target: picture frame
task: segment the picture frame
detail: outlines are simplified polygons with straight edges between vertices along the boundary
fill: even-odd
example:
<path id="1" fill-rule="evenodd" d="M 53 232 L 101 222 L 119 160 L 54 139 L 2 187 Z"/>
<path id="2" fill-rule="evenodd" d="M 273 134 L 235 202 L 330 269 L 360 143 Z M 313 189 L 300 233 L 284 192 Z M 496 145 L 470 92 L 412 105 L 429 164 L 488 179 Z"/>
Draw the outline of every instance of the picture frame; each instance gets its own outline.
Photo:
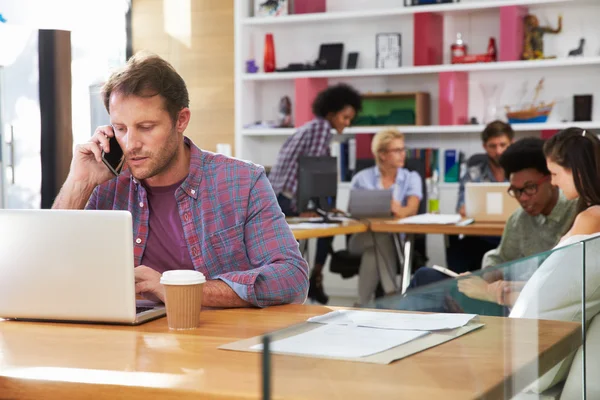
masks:
<path id="1" fill-rule="evenodd" d="M 288 15 L 290 11 L 290 0 L 254 0 L 254 17 L 276 17 L 286 15 Z"/>
<path id="2" fill-rule="evenodd" d="M 346 69 L 355 69 L 357 68 L 359 53 L 357 52 L 349 52 L 348 55 Z"/>
<path id="3" fill-rule="evenodd" d="M 402 56 L 401 33 L 380 33 L 376 35 L 376 68 L 396 68 L 402 66 Z"/>

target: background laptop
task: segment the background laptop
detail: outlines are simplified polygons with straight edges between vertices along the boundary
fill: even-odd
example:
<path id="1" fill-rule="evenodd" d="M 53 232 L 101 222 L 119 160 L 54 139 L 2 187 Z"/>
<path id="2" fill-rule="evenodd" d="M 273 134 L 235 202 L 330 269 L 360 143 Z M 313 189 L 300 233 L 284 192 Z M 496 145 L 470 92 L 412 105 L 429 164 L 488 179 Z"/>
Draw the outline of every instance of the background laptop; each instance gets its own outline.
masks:
<path id="1" fill-rule="evenodd" d="M 371 190 L 359 189 L 351 189 L 349 199 L 348 211 L 352 218 L 388 218 L 392 216 L 391 208 L 392 194 L 392 190 L 386 189 Z"/>
<path id="2" fill-rule="evenodd" d="M 478 222 L 505 222 L 520 206 L 517 200 L 509 195 L 507 191 L 510 185 L 507 181 L 500 183 L 466 183 L 465 188 L 465 200 L 466 214 L 468 218 L 472 218 Z"/>
<path id="3" fill-rule="evenodd" d="M 136 311 L 136 303 L 133 255 L 132 218 L 128 211 L 38 210 L 0 210 L 0 318 L 94 322 L 128 324 L 139 324 L 165 315 L 164 306 L 153 306 L 147 302 L 138 302 L 141 308 Z"/>

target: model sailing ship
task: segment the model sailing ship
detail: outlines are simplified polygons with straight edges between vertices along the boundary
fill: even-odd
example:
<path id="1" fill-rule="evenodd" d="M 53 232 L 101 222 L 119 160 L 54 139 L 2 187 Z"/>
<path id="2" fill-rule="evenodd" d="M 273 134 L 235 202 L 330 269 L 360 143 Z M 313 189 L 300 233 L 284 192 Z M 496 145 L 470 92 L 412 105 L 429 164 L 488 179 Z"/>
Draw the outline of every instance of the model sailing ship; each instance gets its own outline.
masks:
<path id="1" fill-rule="evenodd" d="M 518 110 L 511 111 L 509 106 L 506 107 L 506 113 L 509 123 L 543 123 L 547 121 L 548 117 L 552 110 L 555 103 L 554 101 L 547 103 L 541 102 L 536 104 L 539 94 L 543 88 L 544 79 L 541 79 L 538 83 L 535 89 L 535 94 L 531 104 Z"/>

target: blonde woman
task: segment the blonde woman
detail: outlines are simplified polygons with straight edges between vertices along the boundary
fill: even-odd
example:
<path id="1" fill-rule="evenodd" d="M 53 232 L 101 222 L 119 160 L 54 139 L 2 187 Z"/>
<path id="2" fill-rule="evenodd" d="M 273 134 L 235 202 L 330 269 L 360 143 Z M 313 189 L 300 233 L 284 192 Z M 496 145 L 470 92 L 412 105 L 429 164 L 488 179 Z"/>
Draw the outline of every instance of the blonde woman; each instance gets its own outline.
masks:
<path id="1" fill-rule="evenodd" d="M 422 179 L 418 173 L 409 171 L 404 168 L 406 157 L 404 134 L 394 129 L 387 129 L 375 134 L 372 143 L 372 152 L 376 162 L 376 166 L 361 171 L 353 177 L 351 188 L 368 190 L 387 189 L 392 190 L 393 196 L 391 207 L 392 213 L 396 218 L 403 218 L 417 214 L 422 196 Z M 385 294 L 393 293 L 396 289 L 395 279 L 397 268 L 396 254 L 393 242 L 393 237 L 389 234 L 381 234 L 365 233 L 354 235 L 351 239 L 349 245 L 350 252 L 357 254 L 362 254 L 359 276 L 359 304 L 363 306 L 367 304 L 372 300 L 379 282 L 381 282 Z"/>

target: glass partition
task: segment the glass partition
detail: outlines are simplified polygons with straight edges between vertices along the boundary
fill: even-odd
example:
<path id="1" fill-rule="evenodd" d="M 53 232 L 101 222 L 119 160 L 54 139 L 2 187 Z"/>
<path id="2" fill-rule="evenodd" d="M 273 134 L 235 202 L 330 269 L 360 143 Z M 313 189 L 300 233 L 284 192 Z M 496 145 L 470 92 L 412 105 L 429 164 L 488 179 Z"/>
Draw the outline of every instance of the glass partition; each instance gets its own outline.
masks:
<path id="1" fill-rule="evenodd" d="M 585 305 L 582 317 L 585 339 L 575 356 L 572 369 L 565 383 L 563 391 L 565 400 L 573 398 L 582 390 L 584 398 L 591 399 L 600 398 L 600 384 L 597 379 L 600 374 L 600 364 L 597 360 L 600 353 L 600 317 L 596 317 L 600 310 L 600 235 L 583 241 L 584 251 L 584 266 L 582 280 L 586 284 L 581 286 L 581 298 Z M 573 290 L 576 290 L 574 285 Z"/>
<path id="2" fill-rule="evenodd" d="M 423 267 L 414 273 L 409 289 L 405 294 L 382 297 L 372 304 L 373 308 L 419 312 L 476 314 L 478 320 L 485 326 L 467 335 L 482 348 L 482 357 L 485 353 L 498 355 L 485 346 L 501 346 L 501 359 L 490 363 L 485 370 L 473 370 L 467 359 L 456 365 L 455 373 L 469 378 L 467 390 L 478 398 L 490 396 L 489 383 L 495 380 L 502 381 L 502 387 L 493 392 L 495 398 L 511 399 L 534 398 L 579 399 L 588 397 L 600 396 L 597 390 L 592 393 L 588 376 L 599 376 L 600 371 L 585 359 L 590 359 L 589 349 L 598 348 L 594 341 L 600 342 L 600 322 L 593 319 L 600 309 L 600 237 L 573 237 L 554 250 L 457 277 L 451 277 L 433 268 Z M 474 357 L 465 347 L 464 358 Z M 587 342 L 582 341 L 582 335 L 587 335 Z"/>

